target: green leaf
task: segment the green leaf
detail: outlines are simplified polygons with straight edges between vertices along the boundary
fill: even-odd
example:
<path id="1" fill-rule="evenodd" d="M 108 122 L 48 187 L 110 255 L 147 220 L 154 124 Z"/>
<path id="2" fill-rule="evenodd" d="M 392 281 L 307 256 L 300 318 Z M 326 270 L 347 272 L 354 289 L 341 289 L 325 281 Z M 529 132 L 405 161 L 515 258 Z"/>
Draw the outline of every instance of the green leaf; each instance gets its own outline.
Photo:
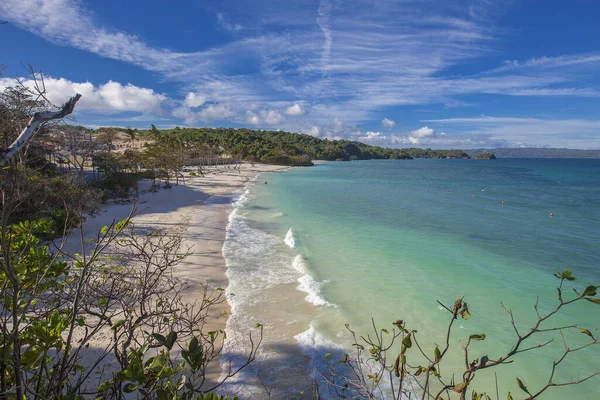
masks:
<path id="1" fill-rule="evenodd" d="M 457 299 L 454 304 L 454 311 L 457 312 L 462 306 L 462 301 L 464 297 L 465 296 L 461 296 L 461 298 Z"/>
<path id="2" fill-rule="evenodd" d="M 85 324 L 85 319 L 82 317 L 80 317 L 76 319 L 77 324 L 81 327 L 82 326 Z"/>
<path id="3" fill-rule="evenodd" d="M 455 385 L 453 389 L 456 393 L 461 393 L 466 389 L 467 385 L 467 383 L 463 382 L 460 383 Z"/>
<path id="4" fill-rule="evenodd" d="M 596 298 L 592 299 L 588 298 L 584 298 L 587 300 L 595 304 L 600 304 L 600 298 Z"/>
<path id="5" fill-rule="evenodd" d="M 193 353 L 198 347 L 199 343 L 198 339 L 195 337 L 193 337 L 190 341 L 188 345 L 188 350 Z"/>
<path id="6" fill-rule="evenodd" d="M 440 360 L 441 356 L 441 353 L 438 346 L 436 344 L 436 348 L 434 350 L 434 357 L 436 362 Z"/>
<path id="7" fill-rule="evenodd" d="M 104 382 L 98 386 L 98 391 L 101 392 L 107 390 L 111 387 L 112 387 L 112 382 L 108 381 L 106 381 Z"/>
<path id="8" fill-rule="evenodd" d="M 513 400 L 513 397 L 511 396 L 511 392 L 508 392 L 507 399 L 508 400 Z"/>
<path id="9" fill-rule="evenodd" d="M 531 396 L 531 394 L 523 383 L 519 378 L 516 378 L 517 383 L 520 389 L 522 390 Z"/>
<path id="10" fill-rule="evenodd" d="M 402 343 L 407 349 L 412 347 L 411 335 L 410 333 L 403 339 Z"/>
<path id="11" fill-rule="evenodd" d="M 122 231 L 122 230 L 128 226 L 130 221 L 128 220 L 121 220 L 123 221 L 119 221 L 115 226 L 115 230 L 118 232 Z"/>
<path id="12" fill-rule="evenodd" d="M 583 296 L 595 296 L 597 293 L 598 286 L 588 286 L 584 291 Z"/>
<path id="13" fill-rule="evenodd" d="M 186 376 L 184 375 L 182 375 L 179 379 L 177 387 L 178 392 L 179 391 L 183 389 L 185 385 L 186 381 Z"/>
<path id="14" fill-rule="evenodd" d="M 166 338 L 162 335 L 158 333 L 155 333 L 151 334 L 151 337 L 155 339 L 161 346 L 165 346 L 166 348 L 166 342 L 167 342 Z"/>
<path id="15" fill-rule="evenodd" d="M 139 385 L 136 385 L 132 383 L 127 383 L 124 387 L 123 391 L 126 393 L 131 393 L 135 391 L 139 388 Z"/>
<path id="16" fill-rule="evenodd" d="M 37 360 L 40 354 L 41 354 L 41 350 L 40 348 L 36 346 L 32 346 L 23 352 L 21 356 L 21 361 L 25 366 L 32 367 Z"/>
<path id="17" fill-rule="evenodd" d="M 108 226 L 104 226 L 100 229 L 100 233 L 103 235 L 106 235 L 108 232 L 108 228 L 109 230 Z"/>
<path id="18" fill-rule="evenodd" d="M 571 281 L 575 280 L 575 277 L 572 276 L 572 272 L 569 270 L 564 270 L 561 274 L 561 278 Z"/>
<path id="19" fill-rule="evenodd" d="M 169 351 L 170 350 L 173 348 L 173 347 L 177 339 L 177 332 L 173 331 L 171 331 L 168 335 L 166 339 L 166 343 L 165 345 Z"/>
<path id="20" fill-rule="evenodd" d="M 485 366 L 489 360 L 489 357 L 486 355 L 485 355 L 481 357 L 479 366 L 480 368 L 485 367 Z"/>
<path id="21" fill-rule="evenodd" d="M 112 330 L 114 330 L 124 325 L 126 321 L 125 319 L 121 319 L 114 323 L 111 327 Z"/>
<path id="22" fill-rule="evenodd" d="M 582 329 L 581 332 L 582 333 L 590 337 L 594 340 L 596 340 L 590 331 L 591 330 L 586 329 Z"/>
<path id="23" fill-rule="evenodd" d="M 469 339 L 474 340 L 476 340 L 480 341 L 485 340 L 486 336 L 485 334 L 473 334 L 475 335 L 470 335 Z"/>
<path id="24" fill-rule="evenodd" d="M 469 312 L 467 305 L 467 303 L 464 303 L 463 307 L 460 313 L 463 320 L 468 320 L 471 316 L 471 314 Z"/>

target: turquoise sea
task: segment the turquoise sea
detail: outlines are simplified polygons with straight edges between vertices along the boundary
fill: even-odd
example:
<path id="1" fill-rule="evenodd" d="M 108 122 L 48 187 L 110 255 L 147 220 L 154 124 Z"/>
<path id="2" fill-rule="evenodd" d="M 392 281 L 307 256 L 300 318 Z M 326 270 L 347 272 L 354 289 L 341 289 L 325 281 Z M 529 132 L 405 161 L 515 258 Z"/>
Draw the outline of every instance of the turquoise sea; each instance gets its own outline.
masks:
<path id="1" fill-rule="evenodd" d="M 418 334 L 420 344 L 432 354 L 436 343 L 441 345 L 450 316 L 435 300 L 450 306 L 463 295 L 473 317 L 466 321 L 458 320 L 452 338 L 452 349 L 442 371 L 448 377 L 463 365 L 459 341 L 472 334 L 486 333 L 486 340 L 471 345 L 471 357 L 487 355 L 491 360 L 506 353 L 516 336 L 501 302 L 513 311 L 516 324 L 523 332 L 535 323 L 534 306 L 539 296 L 539 312 L 549 312 L 557 303 L 556 288 L 558 281 L 552 273 L 569 268 L 578 279 L 563 292 L 570 297 L 572 287 L 583 289 L 590 284 L 600 284 L 600 160 L 558 159 L 502 159 L 494 160 L 419 160 L 334 162 L 260 175 L 241 195 L 232 212 L 223 251 L 228 266 L 232 311 L 228 324 L 227 359 L 239 364 L 248 345 L 247 335 L 257 322 L 265 325 L 265 339 L 257 361 L 237 378 L 245 385 L 229 384 L 229 389 L 250 398 L 265 398 L 265 388 L 272 388 L 271 398 L 286 398 L 304 391 L 313 373 L 323 368 L 324 354 L 329 351 L 352 351 L 351 338 L 344 324 L 362 336 L 372 332 L 371 317 L 378 326 L 392 330 L 392 322 L 403 318 Z M 519 354 L 513 363 L 479 373 L 472 388 L 495 395 L 496 372 L 501 399 L 510 390 L 517 399 L 523 396 L 514 379 L 518 376 L 533 393 L 547 383 L 553 362 L 563 353 L 564 345 L 559 335 L 551 333 L 525 343 L 530 347 L 555 338 L 547 347 Z M 581 379 L 588 373 L 600 370 L 600 345 L 568 356 L 557 369 L 555 382 Z M 600 305 L 582 302 L 560 313 L 544 327 L 578 324 L 600 336 Z M 600 399 L 600 376 L 581 385 L 548 390 L 541 399 Z M 572 348 L 590 338 L 573 329 L 564 334 L 568 344 Z"/>

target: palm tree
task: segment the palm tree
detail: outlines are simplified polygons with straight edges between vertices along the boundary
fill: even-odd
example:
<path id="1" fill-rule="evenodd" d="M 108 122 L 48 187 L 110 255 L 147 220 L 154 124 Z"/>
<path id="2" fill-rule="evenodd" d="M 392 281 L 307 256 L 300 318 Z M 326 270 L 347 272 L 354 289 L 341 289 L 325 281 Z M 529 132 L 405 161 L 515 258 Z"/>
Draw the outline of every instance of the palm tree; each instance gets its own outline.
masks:
<path id="1" fill-rule="evenodd" d="M 133 149 L 133 144 L 136 138 L 136 131 L 129 126 L 127 126 L 125 132 L 126 130 L 126 133 L 129 137 L 130 138 L 131 146 Z"/>

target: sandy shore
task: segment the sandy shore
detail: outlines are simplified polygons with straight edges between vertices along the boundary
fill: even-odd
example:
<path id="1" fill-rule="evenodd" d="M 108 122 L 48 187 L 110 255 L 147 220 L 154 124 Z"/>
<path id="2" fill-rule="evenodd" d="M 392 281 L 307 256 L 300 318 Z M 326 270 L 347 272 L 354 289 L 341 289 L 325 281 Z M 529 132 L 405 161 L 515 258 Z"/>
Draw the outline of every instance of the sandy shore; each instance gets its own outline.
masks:
<path id="1" fill-rule="evenodd" d="M 210 170 L 203 176 L 190 176 L 185 172 L 185 182 L 166 190 L 162 189 L 154 193 L 143 190 L 149 186 L 149 182 L 140 182 L 140 197 L 134 202 L 140 213 L 133 218 L 134 225 L 178 232 L 183 238 L 185 247 L 190 247 L 192 254 L 175 268 L 176 276 L 187 281 L 188 285 L 183 294 L 184 300 L 190 303 L 202 298 L 203 290 L 206 284 L 211 288 L 227 288 L 226 266 L 222 251 L 229 214 L 233 209 L 232 200 L 236 194 L 241 193 L 247 183 L 261 173 L 285 169 L 281 166 L 243 164 L 240 171 L 221 168 L 217 171 Z M 95 237 L 102 227 L 126 218 L 132 210 L 132 203 L 106 205 L 99 214 L 89 217 L 84 226 L 84 237 Z M 211 318 L 204 327 L 208 330 L 225 329 L 230 309 L 226 301 L 212 308 Z M 93 347 L 104 348 L 110 344 L 111 336 L 107 333 L 99 336 L 93 343 Z M 69 251 L 79 251 L 78 238 L 70 237 L 63 249 Z M 116 363 L 107 360 L 106 371 L 114 369 Z M 211 374 L 217 377 L 220 372 L 215 369 Z M 81 364 L 87 364 L 85 358 Z"/>

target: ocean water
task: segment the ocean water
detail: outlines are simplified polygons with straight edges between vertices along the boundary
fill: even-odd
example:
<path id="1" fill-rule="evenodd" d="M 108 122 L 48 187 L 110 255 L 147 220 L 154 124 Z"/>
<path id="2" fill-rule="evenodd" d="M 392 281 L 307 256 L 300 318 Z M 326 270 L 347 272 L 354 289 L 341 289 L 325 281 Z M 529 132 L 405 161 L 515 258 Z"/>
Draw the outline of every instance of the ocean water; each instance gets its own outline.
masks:
<path id="1" fill-rule="evenodd" d="M 450 352 L 442 370 L 446 377 L 459 372 L 464 363 L 459 341 L 473 334 L 486 333 L 486 340 L 471 344 L 470 359 L 485 355 L 494 360 L 507 352 L 516 337 L 505 308 L 512 310 L 518 328 L 524 333 L 536 320 L 534 306 L 538 300 L 540 313 L 551 311 L 557 304 L 555 272 L 570 268 L 578 279 L 564 291 L 566 298 L 572 294 L 570 287 L 582 289 L 591 284 L 600 284 L 600 160 L 536 160 L 500 159 L 496 160 L 435 160 L 361 161 L 330 163 L 262 175 L 241 194 L 230 217 L 223 253 L 227 263 L 232 312 L 228 322 L 229 341 L 224 359 L 234 367 L 244 362 L 250 333 L 257 334 L 256 322 L 264 325 L 264 338 L 257 360 L 225 386 L 226 390 L 250 398 L 264 398 L 270 389 L 272 398 L 309 397 L 311 378 L 324 368 L 324 353 L 352 351 L 352 339 L 344 324 L 360 335 L 372 334 L 371 319 L 380 327 L 392 330 L 392 322 L 401 319 L 418 332 L 419 343 L 432 354 L 436 343 L 442 345 L 450 316 L 436 301 L 449 305 L 463 295 L 473 317 L 455 322 Z M 524 343 L 528 348 L 554 338 L 545 348 L 519 354 L 513 363 L 478 373 L 471 388 L 495 395 L 497 379 L 501 399 L 509 392 L 522 397 L 515 378 L 519 377 L 532 392 L 546 385 L 553 363 L 565 350 L 560 334 L 545 333 Z M 598 345 L 569 355 L 556 370 L 555 383 L 576 380 L 600 369 L 600 349 Z M 555 316 L 544 328 L 577 324 L 600 336 L 600 305 L 582 301 Z M 600 376 L 575 387 L 549 389 L 541 399 L 593 399 L 600 398 Z M 576 328 L 564 333 L 571 349 L 589 339 Z"/>

